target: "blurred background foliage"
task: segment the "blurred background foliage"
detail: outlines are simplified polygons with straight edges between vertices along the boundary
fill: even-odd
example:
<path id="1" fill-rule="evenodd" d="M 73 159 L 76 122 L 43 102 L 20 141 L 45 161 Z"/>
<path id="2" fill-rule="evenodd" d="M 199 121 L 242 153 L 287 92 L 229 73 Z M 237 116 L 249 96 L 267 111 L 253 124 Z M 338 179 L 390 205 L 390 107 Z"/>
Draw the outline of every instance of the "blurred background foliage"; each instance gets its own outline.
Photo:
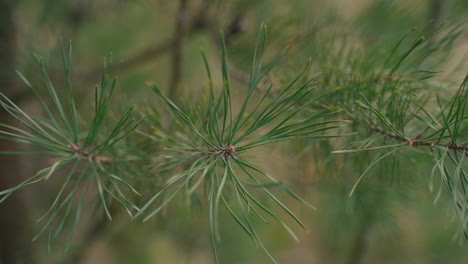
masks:
<path id="1" fill-rule="evenodd" d="M 273 83 L 283 83 L 297 76 L 310 57 L 312 62 L 310 71 L 318 75 L 323 91 L 352 91 L 362 86 L 366 78 L 372 78 L 387 59 L 391 50 L 399 40 L 413 28 L 418 32 L 451 36 L 447 45 L 440 45 L 424 60 L 424 55 L 415 56 L 415 66 L 408 64 L 408 72 L 420 66 L 435 72 L 428 82 L 420 83 L 413 79 L 418 91 L 434 89 L 453 94 L 468 70 L 464 57 L 468 50 L 468 34 L 460 30 L 468 25 L 468 2 L 463 0 L 364 0 L 266 1 L 183 0 L 175 1 L 153 0 L 0 0 L 0 89 L 17 103 L 34 112 L 38 105 L 13 71 L 18 69 L 34 83 L 40 83 L 40 74 L 31 54 L 36 53 L 43 57 L 52 79 L 57 83 L 64 83 L 60 52 L 60 38 L 73 43 L 73 74 L 74 88 L 79 95 L 79 108 L 88 109 L 93 99 L 93 89 L 101 76 L 103 56 L 113 55 L 112 73 L 118 76 L 118 90 L 113 108 L 135 104 L 144 113 L 146 104 L 157 110 L 162 103 L 144 83 L 155 80 L 173 100 L 184 102 L 207 87 L 208 82 L 199 50 L 204 50 L 211 65 L 215 82 L 220 83 L 220 31 L 224 32 L 228 50 L 234 97 L 240 98 L 247 81 L 258 26 L 264 21 L 269 31 L 266 58 L 271 58 L 281 50 L 287 49 L 287 55 L 267 78 Z M 465 238 L 459 233 L 460 224 L 451 204 L 451 197 L 444 191 L 438 193 L 440 183 L 436 179 L 432 189 L 430 180 L 434 162 L 428 153 L 397 151 L 374 167 L 351 196 L 350 192 L 357 179 L 375 158 L 375 153 L 329 154 L 335 150 L 352 148 L 353 141 L 362 139 L 354 138 L 332 141 L 281 143 L 255 150 L 255 161 L 268 172 L 274 174 L 319 210 L 313 211 L 284 197 L 286 203 L 300 216 L 309 231 L 297 230 L 301 241 L 297 244 L 277 225 L 260 225 L 258 229 L 267 246 L 280 263 L 465 263 L 468 257 Z M 208 233 L 207 206 L 203 201 L 193 202 L 191 208 L 186 207 L 184 199 L 180 198 L 161 214 L 144 224 L 118 216 L 111 222 L 87 214 L 74 238 L 72 249 L 64 254 L 59 248 L 48 255 L 46 239 L 29 242 L 41 225 L 33 221 L 45 211 L 53 198 L 54 181 L 23 191 L 0 205 L 0 263 L 213 263 Z M 249 240 L 228 214 L 220 214 L 223 236 L 218 251 L 222 263 L 269 263 L 268 259 Z M 48 161 L 46 156 L 39 158 L 2 156 L 0 160 L 0 190 L 10 187 Z M 333 107 L 357 99 L 352 93 L 341 92 L 329 97 L 321 107 Z M 24 148 L 1 141 L 1 150 Z M 2 122 L 8 122 L 6 115 L 1 112 Z"/>

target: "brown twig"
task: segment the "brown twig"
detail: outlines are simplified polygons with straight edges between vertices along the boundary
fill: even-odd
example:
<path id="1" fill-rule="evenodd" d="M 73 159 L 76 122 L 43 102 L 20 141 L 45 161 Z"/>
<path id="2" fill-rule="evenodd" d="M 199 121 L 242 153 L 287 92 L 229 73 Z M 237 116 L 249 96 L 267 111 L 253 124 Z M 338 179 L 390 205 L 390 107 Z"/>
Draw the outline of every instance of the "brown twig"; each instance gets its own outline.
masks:
<path id="1" fill-rule="evenodd" d="M 421 141 L 422 134 L 417 135 L 416 137 L 410 138 L 406 138 L 404 139 L 397 135 L 383 130 L 376 127 L 369 127 L 368 130 L 376 132 L 390 138 L 394 139 L 403 143 L 406 142 L 408 146 L 414 147 L 423 146 L 431 147 L 435 146 L 439 146 L 444 147 L 449 149 L 462 151 L 466 153 L 468 153 L 468 142 L 466 143 L 461 144 L 457 144 L 453 142 L 444 143 L 439 140 L 431 141 Z"/>
<path id="2" fill-rule="evenodd" d="M 71 144 L 68 146 L 72 151 L 72 152 L 80 155 L 81 156 L 91 160 L 103 163 L 111 163 L 112 161 L 112 159 L 108 157 L 96 155 L 88 152 L 83 149 L 77 144 Z"/>

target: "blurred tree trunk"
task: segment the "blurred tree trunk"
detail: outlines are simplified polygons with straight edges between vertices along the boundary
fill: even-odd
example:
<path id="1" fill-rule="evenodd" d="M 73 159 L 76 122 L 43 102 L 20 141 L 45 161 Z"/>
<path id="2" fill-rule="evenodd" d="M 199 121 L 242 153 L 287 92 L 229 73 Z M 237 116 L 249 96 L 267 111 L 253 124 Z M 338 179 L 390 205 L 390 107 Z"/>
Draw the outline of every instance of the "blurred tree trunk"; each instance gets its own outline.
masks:
<path id="1" fill-rule="evenodd" d="M 27 235 L 27 222 L 28 217 L 20 197 L 14 195 L 6 201 L 0 204 L 0 264 L 21 263 L 30 263 L 31 258 L 30 243 L 31 237 Z M 16 41 L 13 12 L 16 0 L 0 0 L 0 92 L 8 95 L 14 92 L 15 83 L 14 72 L 15 67 Z M 6 189 L 11 187 L 18 183 L 18 179 L 20 164 L 15 156 L 1 156 L 0 157 L 0 190 Z M 17 147 L 15 143 L 0 140 L 0 151 L 14 151 Z M 0 111 L 0 118 L 1 122 L 6 124 L 14 122 L 2 108 Z"/>

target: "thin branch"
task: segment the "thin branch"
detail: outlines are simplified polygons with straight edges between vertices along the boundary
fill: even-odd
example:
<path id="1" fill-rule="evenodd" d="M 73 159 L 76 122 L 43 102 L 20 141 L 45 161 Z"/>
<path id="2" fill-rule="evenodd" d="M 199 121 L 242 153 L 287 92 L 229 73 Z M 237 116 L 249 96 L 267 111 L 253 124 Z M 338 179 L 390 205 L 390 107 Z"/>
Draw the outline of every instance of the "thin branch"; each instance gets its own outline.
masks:
<path id="1" fill-rule="evenodd" d="M 376 132 L 385 136 L 401 142 L 406 142 L 408 146 L 414 147 L 421 146 L 429 146 L 427 147 L 439 146 L 447 148 L 453 150 L 464 151 L 462 152 L 468 153 L 468 142 L 461 144 L 457 144 L 453 142 L 445 143 L 439 141 L 441 140 L 429 141 L 422 141 L 418 140 L 423 136 L 420 134 L 413 138 L 407 138 L 404 140 L 400 137 L 399 136 L 389 132 L 383 130 L 376 127 L 369 127 L 368 130 Z"/>

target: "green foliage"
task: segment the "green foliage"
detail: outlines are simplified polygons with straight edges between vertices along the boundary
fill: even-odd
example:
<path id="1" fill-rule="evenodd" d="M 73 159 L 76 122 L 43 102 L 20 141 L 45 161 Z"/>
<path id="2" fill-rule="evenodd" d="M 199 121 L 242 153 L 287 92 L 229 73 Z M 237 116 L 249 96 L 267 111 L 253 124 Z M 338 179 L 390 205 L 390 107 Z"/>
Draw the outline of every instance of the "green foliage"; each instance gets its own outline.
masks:
<path id="1" fill-rule="evenodd" d="M 105 156 L 122 139 L 128 136 L 142 121 L 134 120 L 134 106 L 127 109 L 113 127 L 108 127 L 109 109 L 116 85 L 116 78 L 110 78 L 109 73 L 110 61 L 105 61 L 105 69 L 100 86 L 95 88 L 94 112 L 92 122 L 83 128 L 73 94 L 71 78 L 71 47 L 67 53 L 62 47 L 63 66 L 65 70 L 66 82 L 66 95 L 60 96 L 49 78 L 41 57 L 35 56 L 41 70 L 50 101 L 46 101 L 41 94 L 22 74 L 18 73 L 25 83 L 36 95 L 47 117 L 46 121 L 27 113 L 3 94 L 0 103 L 4 109 L 22 125 L 17 127 L 1 123 L 2 128 L 0 132 L 2 139 L 28 144 L 41 148 L 42 152 L 5 152 L 1 154 L 21 154 L 44 155 L 50 156 L 51 165 L 38 171 L 35 175 L 29 178 L 18 185 L 0 192 L 1 198 L 0 202 L 4 201 L 16 191 L 30 185 L 45 181 L 52 177 L 61 177 L 62 185 L 49 209 L 39 220 L 47 219 L 44 226 L 34 239 L 38 238 L 44 231 L 49 230 L 49 250 L 50 243 L 57 239 L 65 224 L 71 224 L 73 231 L 78 224 L 86 195 L 91 187 L 97 187 L 101 204 L 108 218 L 112 219 L 110 209 L 110 203 L 117 202 L 132 216 L 132 211 L 137 208 L 128 197 L 127 190 L 134 195 L 140 195 L 133 187 L 120 176 L 125 174 L 119 166 L 119 162 L 125 162 L 125 157 L 115 156 L 111 157 Z M 73 217 L 72 210 L 74 203 L 76 208 Z"/>
<path id="2" fill-rule="evenodd" d="M 281 182 L 248 161 L 248 150 L 262 145 L 280 141 L 330 138 L 336 136 L 323 134 L 326 131 L 338 128 L 343 121 L 337 120 L 321 120 L 331 114 L 329 110 L 315 112 L 305 118 L 299 118 L 298 114 L 318 101 L 322 96 L 312 95 L 315 84 L 312 79 L 305 78 L 305 71 L 274 95 L 271 84 L 257 102 L 253 102 L 258 84 L 270 71 L 280 58 L 281 54 L 263 67 L 263 52 L 266 46 L 266 30 L 262 26 L 257 39 L 257 46 L 254 52 L 249 81 L 245 97 L 238 112 L 234 113 L 232 108 L 231 87 L 229 79 L 226 48 L 223 42 L 222 65 L 223 84 L 220 95 L 216 96 L 212 84 L 208 98 L 204 97 L 205 101 L 184 111 L 162 93 L 158 87 L 151 83 L 153 90 L 162 98 L 178 121 L 175 130 L 170 132 L 176 137 L 165 137 L 163 142 L 166 146 L 160 166 L 167 169 L 180 164 L 186 169 L 168 179 L 165 187 L 151 198 L 141 209 L 137 215 L 144 214 L 155 201 L 167 192 L 166 197 L 146 216 L 145 221 L 162 210 L 174 197 L 179 191 L 183 191 L 189 201 L 200 186 L 205 186 L 210 206 L 210 230 L 213 249 L 216 257 L 216 242 L 219 238 L 219 228 L 218 214 L 220 205 L 224 206 L 229 213 L 252 240 L 263 248 L 272 261 L 275 261 L 265 248 L 256 231 L 251 219 L 253 215 L 268 223 L 265 214 L 283 226 L 293 238 L 297 239 L 291 228 L 260 200 L 254 196 L 253 191 L 260 189 L 301 227 L 306 228 L 299 219 L 270 189 L 277 188 L 282 189 L 297 200 L 307 205 L 302 199 L 286 187 Z M 204 55 L 203 56 L 211 85 L 211 71 Z M 160 139 L 149 135 L 158 143 Z"/>
<path id="3" fill-rule="evenodd" d="M 157 206 L 145 217 L 144 222 L 159 212 L 183 189 L 188 201 L 201 185 L 206 187 L 210 207 L 210 230 L 212 243 L 216 258 L 216 241 L 220 239 L 218 213 L 221 204 L 252 240 L 263 248 L 271 260 L 275 261 L 261 241 L 252 221 L 252 217 L 257 217 L 267 223 L 268 216 L 281 225 L 297 240 L 296 236 L 290 227 L 284 222 L 259 198 L 255 197 L 253 192 L 258 189 L 262 191 L 301 227 L 306 228 L 296 215 L 271 190 L 279 188 L 295 199 L 313 208 L 279 181 L 244 158 L 249 149 L 280 141 L 331 138 L 337 136 L 324 133 L 342 126 L 342 120 L 323 120 L 334 113 L 328 110 L 318 111 L 304 118 L 298 115 L 323 97 L 312 93 L 316 84 L 307 74 L 307 68 L 282 89 L 273 92 L 273 84 L 261 96 L 259 101 L 254 103 L 258 84 L 282 57 L 281 53 L 269 64 L 263 65 L 263 53 L 266 47 L 266 29 L 262 26 L 259 32 L 246 95 L 239 111 L 235 114 L 232 108 L 231 87 L 229 79 L 226 46 L 222 46 L 222 68 L 223 84 L 220 94 L 216 97 L 207 60 L 203 57 L 211 84 L 208 98 L 202 104 L 188 108 L 188 112 L 182 110 L 153 85 L 153 90 L 162 98 L 178 121 L 165 131 L 159 120 L 157 111 L 147 120 L 151 127 L 156 127 L 156 137 L 143 131 L 154 144 L 165 146 L 165 151 L 155 154 L 159 166 L 163 168 L 159 174 L 166 175 L 176 166 L 183 166 L 184 170 L 169 178 L 165 186 L 158 192 L 140 209 L 122 188 L 126 188 L 133 194 L 140 195 L 135 188 L 119 175 L 126 175 L 125 163 L 132 162 L 129 153 L 121 157 L 115 149 L 122 139 L 130 139 L 129 135 L 144 119 L 136 121 L 134 117 L 134 106 L 127 109 L 113 127 L 108 128 L 107 123 L 110 104 L 115 90 L 116 78 L 109 78 L 110 61 L 106 61 L 100 87 L 95 89 L 93 117 L 88 127 L 82 128 L 72 89 L 71 74 L 71 46 L 68 54 L 62 49 L 67 88 L 65 96 L 60 96 L 50 80 L 41 59 L 37 57 L 51 101 L 49 107 L 46 101 L 22 74 L 18 73 L 25 83 L 35 92 L 49 120 L 43 120 L 28 114 L 2 94 L 2 107 L 24 125 L 25 129 L 3 124 L 6 130 L 2 130 L 3 138 L 40 147 L 47 151 L 38 153 L 27 153 L 19 152 L 14 154 L 46 154 L 54 157 L 54 163 L 17 186 L 0 192 L 3 201 L 19 189 L 38 182 L 46 180 L 63 170 L 67 175 L 51 207 L 40 220 L 48 217 L 47 222 L 35 239 L 45 230 L 49 229 L 49 243 L 57 239 L 70 214 L 75 196 L 79 198 L 72 229 L 78 224 L 85 195 L 93 183 L 97 189 L 101 204 L 107 217 L 111 220 L 111 202 L 118 202 L 131 217 L 143 215 L 158 200 Z M 53 221 L 58 222 L 54 230 Z M 106 152 L 113 156 L 105 156 Z"/>
<path id="4" fill-rule="evenodd" d="M 251 34 L 231 46 L 221 45 L 220 87 L 203 52 L 202 57 L 208 77 L 209 87 L 192 101 L 186 100 L 172 101 L 155 83 L 148 84 L 161 101 L 149 105 L 149 117 L 134 107 L 126 108 L 117 119 L 112 110 L 116 79 L 109 76 L 110 60 L 106 61 L 100 85 L 94 91 L 94 110 L 89 118 L 77 105 L 71 79 L 71 49 L 67 52 L 62 48 L 63 66 L 65 70 L 65 89 L 54 88 L 41 58 L 36 57 L 45 82 L 46 97 L 23 74 L 17 73 L 37 96 L 46 118 L 40 118 L 28 113 L 2 93 L 0 104 L 20 125 L 1 124 L 0 138 L 40 147 L 40 152 L 2 152 L 9 155 L 14 154 L 47 155 L 51 163 L 17 186 L 0 191 L 0 203 L 22 188 L 53 178 L 60 183 L 52 204 L 42 218 L 47 222 L 37 236 L 48 230 L 49 246 L 69 224 L 71 230 L 75 230 L 83 213 L 87 196 L 93 197 L 92 203 L 101 210 L 99 215 L 112 219 L 117 205 L 133 219 L 148 221 L 172 205 L 170 214 L 177 214 L 177 196 L 187 203 L 181 210 L 186 218 L 188 209 L 207 206 L 209 235 L 216 262 L 219 257 L 221 233 L 232 231 L 223 220 L 230 218 L 256 246 L 263 249 L 272 262 L 276 262 L 266 245 L 260 223 L 277 222 L 293 239 L 299 240 L 289 222 L 304 228 L 309 224 L 299 219 L 300 213 L 288 203 L 290 198 L 315 209 L 287 187 L 304 180 L 294 173 L 281 181 L 256 164 L 252 156 L 255 151 L 272 143 L 289 141 L 288 145 L 279 145 L 305 163 L 313 160 L 318 177 L 325 177 L 318 187 L 321 197 L 319 206 L 321 224 L 337 239 L 328 241 L 328 248 L 356 242 L 358 248 L 375 224 L 391 221 L 391 202 L 411 193 L 414 189 L 399 186 L 394 179 L 411 181 L 414 175 L 425 174 L 432 169 L 432 175 L 417 183 L 429 184 L 432 191 L 439 187 L 435 200 L 444 195 L 441 191 L 445 187 L 460 221 L 459 228 L 466 237 L 468 229 L 467 156 L 468 125 L 466 112 L 468 97 L 468 77 L 456 88 L 441 82 L 439 75 L 456 39 L 461 35 L 460 25 L 449 25 L 430 32 L 428 28 L 408 30 L 408 25 L 418 23 L 423 12 L 411 15 L 399 5 L 380 0 L 346 27 L 335 16 L 328 13 L 303 29 L 301 25 L 309 11 L 298 5 L 293 8 L 295 16 L 281 19 L 269 18 L 273 24 L 273 43 L 277 48 L 287 46 L 288 52 L 272 56 L 266 50 L 267 35 L 264 26 L 259 30 L 255 50 L 251 55 Z M 119 34 L 120 42 L 112 38 L 114 25 L 105 24 L 105 30 L 93 28 L 92 32 L 105 40 L 104 47 L 113 42 L 122 45 L 122 49 L 134 48 L 127 34 Z M 243 89 L 235 89 L 240 84 L 232 81 L 230 72 L 236 65 L 242 68 L 253 59 Z M 261 1 L 256 12 L 274 11 L 284 4 Z M 183 227 L 172 227 L 181 233 L 194 227 L 184 218 Z M 269 152 L 260 152 L 261 159 L 273 160 Z M 238 7 L 242 14 L 249 4 L 242 0 Z M 141 23 L 147 25 L 140 12 L 134 12 Z M 304 60 L 308 55 L 312 57 L 302 71 Z M 312 193 L 305 184 L 302 193 Z M 356 229 L 356 238 L 346 234 Z M 228 50 L 235 58 L 227 61 Z M 134 84 L 145 74 L 128 82 Z M 147 17 L 153 16 L 151 11 L 145 10 Z M 115 20 L 125 24 L 117 14 Z M 194 80 L 189 87 L 197 88 Z M 228 249 L 236 253 L 237 247 Z"/>
<path id="5" fill-rule="evenodd" d="M 383 46 L 367 47 L 366 52 L 359 48 L 345 50 L 335 55 L 329 50 L 323 52 L 318 66 L 322 71 L 321 89 L 325 92 L 334 91 L 323 101 L 325 109 L 342 110 L 338 115 L 352 121 L 352 127 L 357 133 L 347 141 L 346 150 L 333 151 L 336 153 L 349 153 L 353 155 L 361 151 L 370 151 L 374 157 L 362 171 L 351 190 L 351 196 L 364 178 L 379 167 L 381 162 L 386 159 L 399 160 L 402 155 L 409 156 L 412 151 L 421 152 L 433 156 L 434 170 L 439 172 L 441 180 L 447 187 L 453 198 L 454 204 L 461 221 L 461 230 L 467 233 L 466 216 L 466 164 L 463 160 L 466 155 L 467 116 L 465 112 L 466 106 L 466 78 L 451 99 L 446 94 L 433 79 L 439 73 L 434 68 L 440 65 L 455 40 L 460 34 L 459 26 L 455 25 L 432 32 L 412 30 L 388 49 Z M 329 104 L 336 101 L 339 104 Z"/>

